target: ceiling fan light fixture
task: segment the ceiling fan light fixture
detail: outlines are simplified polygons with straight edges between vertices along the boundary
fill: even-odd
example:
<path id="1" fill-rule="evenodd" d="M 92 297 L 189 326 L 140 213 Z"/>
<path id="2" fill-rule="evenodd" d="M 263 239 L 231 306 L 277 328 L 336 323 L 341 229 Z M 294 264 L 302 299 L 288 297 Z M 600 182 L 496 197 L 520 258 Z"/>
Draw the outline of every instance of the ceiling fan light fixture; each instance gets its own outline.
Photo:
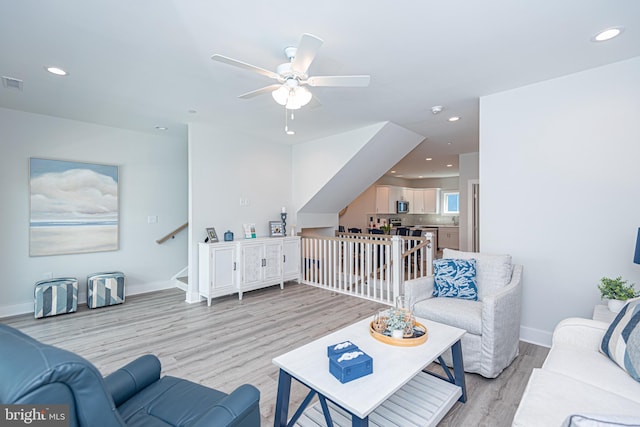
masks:
<path id="1" fill-rule="evenodd" d="M 284 86 L 281 86 L 277 89 L 272 92 L 272 96 L 275 101 L 279 104 L 285 106 L 287 103 L 289 95 L 289 89 L 283 85 Z"/>
<path id="2" fill-rule="evenodd" d="M 272 92 L 272 96 L 277 103 L 284 106 L 290 110 L 296 110 L 309 103 L 312 98 L 312 94 L 307 88 L 298 86 L 290 88 L 289 85 L 285 84 Z"/>
<path id="3" fill-rule="evenodd" d="M 295 97 L 300 106 L 304 106 L 306 105 L 311 101 L 312 97 L 312 93 L 306 88 L 301 86 L 302 87 L 297 87 L 295 90 Z"/>

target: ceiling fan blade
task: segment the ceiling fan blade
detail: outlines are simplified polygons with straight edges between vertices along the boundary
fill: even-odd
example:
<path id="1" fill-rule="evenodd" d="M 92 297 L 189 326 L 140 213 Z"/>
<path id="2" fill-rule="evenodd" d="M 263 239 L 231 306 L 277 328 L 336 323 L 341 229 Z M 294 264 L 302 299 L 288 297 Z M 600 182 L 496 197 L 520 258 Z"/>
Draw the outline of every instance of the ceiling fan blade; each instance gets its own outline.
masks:
<path id="1" fill-rule="evenodd" d="M 370 81 L 370 75 L 351 75 L 349 76 L 316 76 L 308 78 L 304 83 L 309 84 L 307 85 L 318 87 L 322 86 L 347 87 L 365 87 L 369 85 Z"/>
<path id="2" fill-rule="evenodd" d="M 319 48 L 323 45 L 323 40 L 311 34 L 306 33 L 302 35 L 294 58 L 291 65 L 291 69 L 296 72 L 303 74 L 306 74 L 308 69 L 315 57 Z"/>
<path id="3" fill-rule="evenodd" d="M 210 59 L 221 62 L 251 71 L 256 72 L 265 76 L 275 79 L 279 79 L 280 77 L 277 73 L 255 66 L 241 61 L 224 56 L 225 55 L 214 54 Z"/>
<path id="4" fill-rule="evenodd" d="M 252 91 L 248 92 L 238 96 L 238 98 L 245 99 L 251 98 L 265 93 L 271 92 L 281 87 L 283 85 L 279 84 L 274 84 Z"/>

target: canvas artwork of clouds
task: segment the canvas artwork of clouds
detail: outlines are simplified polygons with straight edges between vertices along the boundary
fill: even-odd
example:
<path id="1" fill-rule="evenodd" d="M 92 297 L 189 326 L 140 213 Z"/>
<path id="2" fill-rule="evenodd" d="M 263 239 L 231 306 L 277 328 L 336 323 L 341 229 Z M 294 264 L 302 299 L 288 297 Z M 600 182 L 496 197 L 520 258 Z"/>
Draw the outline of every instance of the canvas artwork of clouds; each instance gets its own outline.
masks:
<path id="1" fill-rule="evenodd" d="M 118 250 L 118 166 L 30 158 L 30 256 L 40 256 Z"/>

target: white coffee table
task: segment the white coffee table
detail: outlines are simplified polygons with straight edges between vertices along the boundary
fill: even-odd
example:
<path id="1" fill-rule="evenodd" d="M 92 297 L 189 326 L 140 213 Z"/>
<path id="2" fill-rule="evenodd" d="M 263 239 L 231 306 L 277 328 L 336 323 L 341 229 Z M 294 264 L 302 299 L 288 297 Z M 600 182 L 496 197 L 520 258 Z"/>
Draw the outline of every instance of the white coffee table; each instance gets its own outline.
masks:
<path id="1" fill-rule="evenodd" d="M 420 318 L 415 319 L 428 328 L 428 340 L 423 344 L 413 347 L 403 347 L 386 344 L 375 339 L 369 333 L 371 318 L 367 318 L 273 359 L 273 363 L 280 368 L 274 426 L 297 425 L 301 426 L 334 425 L 340 427 L 378 425 L 385 427 L 391 425 L 405 425 L 436 426 L 457 400 L 466 402 L 466 392 L 460 340 L 466 331 L 457 328 Z M 348 340 L 355 344 L 373 359 L 373 373 L 343 384 L 330 374 L 326 347 Z M 305 385 L 312 390 L 291 419 L 287 419 L 292 378 Z M 450 348 L 453 354 L 454 373 L 446 371 L 448 377 L 440 377 L 422 371 Z M 320 402 L 309 408 L 305 408 L 317 393 Z"/>

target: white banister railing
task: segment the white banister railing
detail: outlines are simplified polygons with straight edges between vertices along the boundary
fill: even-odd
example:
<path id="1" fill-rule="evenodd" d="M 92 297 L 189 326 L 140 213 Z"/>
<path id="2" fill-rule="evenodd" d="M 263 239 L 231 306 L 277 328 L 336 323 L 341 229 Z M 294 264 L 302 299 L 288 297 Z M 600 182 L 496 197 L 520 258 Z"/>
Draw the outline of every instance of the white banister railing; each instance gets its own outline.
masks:
<path id="1" fill-rule="evenodd" d="M 316 236 L 301 236 L 301 281 L 306 284 L 391 305 L 396 301 L 396 297 L 402 294 L 404 281 L 432 274 L 432 264 L 433 258 L 431 236 L 424 237 L 350 233 L 336 233 L 336 237 Z"/>

